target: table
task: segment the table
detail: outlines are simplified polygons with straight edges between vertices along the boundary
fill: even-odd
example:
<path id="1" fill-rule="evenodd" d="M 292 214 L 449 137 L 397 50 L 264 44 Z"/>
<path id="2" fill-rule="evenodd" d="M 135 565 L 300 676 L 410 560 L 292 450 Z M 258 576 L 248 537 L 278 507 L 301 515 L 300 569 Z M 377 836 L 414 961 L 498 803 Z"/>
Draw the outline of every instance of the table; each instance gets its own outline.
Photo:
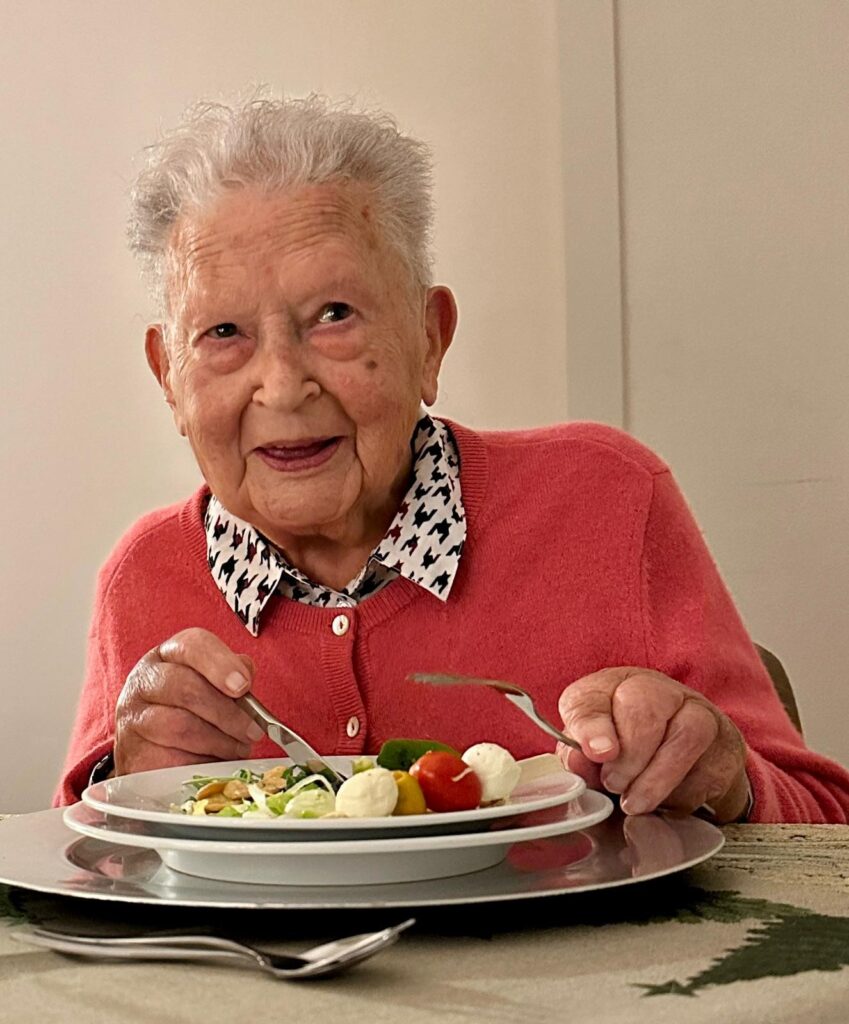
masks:
<path id="1" fill-rule="evenodd" d="M 725 848 L 711 860 L 680 875 L 599 893 L 417 912 L 418 924 L 399 944 L 346 976 L 309 983 L 282 983 L 253 972 L 206 965 L 93 963 L 14 943 L 9 932 L 27 919 L 55 925 L 76 913 L 144 926 L 152 909 L 85 903 L 0 887 L 0 1023 L 5 1024 L 131 1024 L 225 1024 L 282 1021 L 388 1024 L 507 1022 L 590 1022 L 594 1024 L 744 1022 L 751 1024 L 845 1024 L 849 1019 L 849 826 L 728 825 Z M 216 924 L 292 950 L 329 935 L 387 924 L 362 913 L 343 927 L 327 913 L 231 912 Z M 182 908 L 157 908 L 156 926 L 193 923 L 203 913 Z"/>

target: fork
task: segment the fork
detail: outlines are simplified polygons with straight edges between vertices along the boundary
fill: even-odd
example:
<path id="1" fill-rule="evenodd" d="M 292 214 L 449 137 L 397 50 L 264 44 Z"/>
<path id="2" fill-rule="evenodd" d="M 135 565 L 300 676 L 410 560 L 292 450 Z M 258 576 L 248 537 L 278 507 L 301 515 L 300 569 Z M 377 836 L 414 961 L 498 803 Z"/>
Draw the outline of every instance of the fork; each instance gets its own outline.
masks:
<path id="1" fill-rule="evenodd" d="M 512 683 L 484 678 L 427 673 L 412 673 L 407 676 L 408 681 L 437 685 L 481 685 L 500 691 L 509 700 L 522 711 L 544 731 L 571 748 L 581 751 L 581 744 L 558 729 L 540 715 L 534 706 L 532 698 L 526 691 Z M 705 812 L 708 817 L 715 817 L 716 812 L 710 804 L 704 802 L 698 810 Z"/>
<path id="2" fill-rule="evenodd" d="M 415 923 L 415 918 L 410 918 L 396 925 L 377 931 L 346 937 L 316 946 L 298 955 L 262 952 L 250 945 L 221 937 L 206 935 L 143 936 L 101 938 L 70 935 L 37 927 L 12 932 L 12 937 L 18 941 L 74 955 L 102 959 L 141 960 L 197 960 L 247 963 L 279 979 L 294 980 L 337 974 L 367 959 L 396 942 L 401 932 Z"/>
<path id="3" fill-rule="evenodd" d="M 512 683 L 492 679 L 433 673 L 410 673 L 406 678 L 410 681 L 440 686 L 449 685 L 480 685 L 499 691 L 512 703 L 517 707 L 541 729 L 569 747 L 581 751 L 581 744 L 557 728 L 539 714 L 529 693 Z"/>

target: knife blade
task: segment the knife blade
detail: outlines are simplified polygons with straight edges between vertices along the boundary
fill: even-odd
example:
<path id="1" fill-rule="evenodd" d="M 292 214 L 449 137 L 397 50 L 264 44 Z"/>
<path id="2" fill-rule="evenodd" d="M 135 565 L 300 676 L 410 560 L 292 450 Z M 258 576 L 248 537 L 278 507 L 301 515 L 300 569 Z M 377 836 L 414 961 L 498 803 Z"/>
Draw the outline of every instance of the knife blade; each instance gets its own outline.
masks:
<path id="1" fill-rule="evenodd" d="M 272 742 L 279 746 L 294 763 L 317 765 L 320 770 L 328 771 L 340 783 L 345 781 L 345 776 L 328 764 L 301 736 L 285 725 L 270 712 L 256 697 L 249 693 L 236 700 L 236 704 L 252 718 L 263 730 Z"/>

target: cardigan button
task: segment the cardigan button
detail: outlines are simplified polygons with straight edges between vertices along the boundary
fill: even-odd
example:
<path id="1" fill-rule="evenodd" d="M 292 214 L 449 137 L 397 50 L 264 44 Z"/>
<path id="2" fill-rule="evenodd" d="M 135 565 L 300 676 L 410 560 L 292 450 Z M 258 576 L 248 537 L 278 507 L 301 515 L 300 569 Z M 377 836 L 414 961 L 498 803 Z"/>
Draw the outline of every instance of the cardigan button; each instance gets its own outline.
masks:
<path id="1" fill-rule="evenodd" d="M 332 621 L 331 627 L 333 632 L 336 636 L 344 636 L 347 632 L 349 628 L 349 619 L 346 615 L 338 614 Z"/>
<path id="2" fill-rule="evenodd" d="M 346 725 L 346 732 L 349 738 L 353 738 L 358 734 L 360 727 L 358 716 L 351 716 Z"/>

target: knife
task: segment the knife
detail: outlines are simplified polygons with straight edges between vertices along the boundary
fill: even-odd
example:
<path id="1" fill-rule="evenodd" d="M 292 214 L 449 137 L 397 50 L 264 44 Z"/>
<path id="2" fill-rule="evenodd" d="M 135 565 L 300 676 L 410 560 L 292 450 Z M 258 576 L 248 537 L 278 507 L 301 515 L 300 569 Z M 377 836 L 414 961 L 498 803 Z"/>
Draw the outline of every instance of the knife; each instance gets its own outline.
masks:
<path id="1" fill-rule="evenodd" d="M 303 738 L 281 722 L 254 696 L 248 693 L 234 702 L 251 717 L 263 730 L 272 742 L 279 746 L 293 762 L 317 767 L 317 770 L 329 772 L 340 785 L 346 778 L 325 761 Z"/>

